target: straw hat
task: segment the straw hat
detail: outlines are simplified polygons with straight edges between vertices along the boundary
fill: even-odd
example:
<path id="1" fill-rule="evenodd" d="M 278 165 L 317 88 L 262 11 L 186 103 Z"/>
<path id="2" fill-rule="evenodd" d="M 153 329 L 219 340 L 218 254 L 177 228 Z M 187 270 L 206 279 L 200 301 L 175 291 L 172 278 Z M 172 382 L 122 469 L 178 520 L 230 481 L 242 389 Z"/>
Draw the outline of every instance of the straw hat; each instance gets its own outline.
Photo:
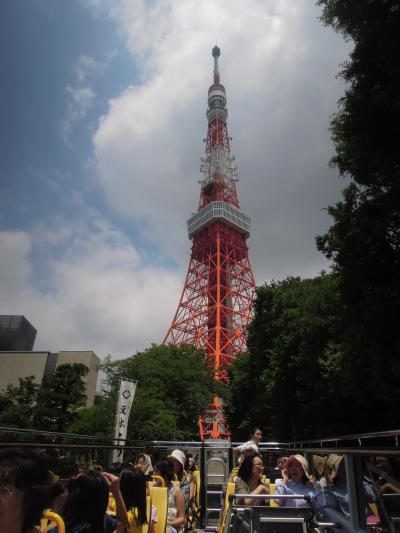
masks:
<path id="1" fill-rule="evenodd" d="M 335 454 L 330 454 L 327 460 L 327 465 L 329 472 L 329 476 L 332 481 L 337 475 L 339 470 L 339 468 L 341 463 L 344 458 L 344 456 Z"/>
<path id="2" fill-rule="evenodd" d="M 289 457 L 285 467 L 285 470 L 289 471 L 288 470 L 291 463 L 296 462 L 300 463 L 307 478 L 309 478 L 310 477 L 308 461 L 301 455 L 300 454 L 296 454 Z"/>
<path id="3" fill-rule="evenodd" d="M 312 456 L 313 462 L 313 466 L 315 470 L 320 477 L 324 474 L 324 470 L 327 463 L 327 457 L 322 456 L 318 455 L 314 455 Z"/>

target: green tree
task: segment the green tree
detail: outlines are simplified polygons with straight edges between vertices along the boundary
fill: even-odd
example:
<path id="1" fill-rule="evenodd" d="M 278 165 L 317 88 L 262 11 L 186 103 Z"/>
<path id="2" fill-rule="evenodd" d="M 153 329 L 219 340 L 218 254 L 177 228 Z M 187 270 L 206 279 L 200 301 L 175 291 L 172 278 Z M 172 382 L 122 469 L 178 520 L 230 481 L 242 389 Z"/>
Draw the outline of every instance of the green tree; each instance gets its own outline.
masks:
<path id="1" fill-rule="evenodd" d="M 44 378 L 38 394 L 37 403 L 34 419 L 36 429 L 49 430 L 63 432 L 70 426 L 77 416 L 77 410 L 85 405 L 86 398 L 85 389 L 86 387 L 84 379 L 88 372 L 88 367 L 80 363 L 64 364 L 57 367 L 54 373 Z"/>
<path id="2" fill-rule="evenodd" d="M 139 381 L 131 411 L 128 429 L 128 438 L 136 440 L 165 439 L 180 439 L 195 438 L 197 434 L 197 423 L 199 416 L 205 412 L 215 392 L 220 393 L 218 385 L 213 379 L 212 373 L 204 362 L 203 354 L 190 346 L 152 345 L 151 347 L 126 359 L 113 361 L 108 356 L 101 366 L 105 375 L 103 396 L 93 408 L 79 410 L 76 421 L 69 428 L 81 433 L 112 436 L 118 385 L 120 378 Z M 98 422 L 98 418 L 109 421 L 105 424 Z"/>
<path id="3" fill-rule="evenodd" d="M 96 398 L 95 403 L 92 407 L 79 409 L 76 413 L 76 417 L 67 430 L 74 433 L 101 436 L 110 437 L 113 435 L 114 419 L 115 415 L 116 403 L 115 397 L 111 396 L 102 396 Z"/>
<path id="4" fill-rule="evenodd" d="M 158 421 L 154 426 L 153 435 L 158 434 L 157 427 L 163 427 L 168 433 L 170 438 L 189 438 L 197 436 L 197 422 L 200 415 L 204 413 L 211 401 L 213 393 L 217 388 L 212 373 L 205 363 L 202 353 L 188 345 L 177 346 L 153 345 L 148 349 L 130 358 L 120 361 L 119 365 L 126 378 L 139 381 L 138 390 L 133 406 L 133 422 L 130 429 L 132 438 L 148 438 L 152 435 L 144 428 L 149 426 L 146 421 L 153 411 Z M 147 405 L 155 400 L 159 400 L 155 404 Z M 140 411 L 146 411 L 146 415 L 140 414 Z M 172 417 L 176 423 L 171 422 Z"/>
<path id="5" fill-rule="evenodd" d="M 348 176 L 352 183 L 343 191 L 343 200 L 327 210 L 333 218 L 333 223 L 327 233 L 316 238 L 318 247 L 333 262 L 334 270 L 339 275 L 345 307 L 344 353 L 343 357 L 345 385 L 354 397 L 353 407 L 355 425 L 359 430 L 390 429 L 398 426 L 400 402 L 400 337 L 398 325 L 400 310 L 400 97 L 398 89 L 400 66 L 398 59 L 400 16 L 399 2 L 392 0 L 375 0 L 348 2 L 344 0 L 319 0 L 319 5 L 323 6 L 323 22 L 333 27 L 354 43 L 354 48 L 340 74 L 347 84 L 346 92 L 339 102 L 339 109 L 332 122 L 331 129 L 336 151 L 332 161 L 342 176 Z"/>
<path id="6" fill-rule="evenodd" d="M 0 424 L 6 426 L 11 426 L 21 428 L 33 428 L 33 419 L 36 406 L 39 389 L 39 385 L 34 382 L 35 378 L 33 375 L 25 378 L 18 378 L 18 385 L 9 384 L 4 392 L 0 396 Z"/>
<path id="7" fill-rule="evenodd" d="M 334 429 L 343 428 L 348 422 L 341 409 L 346 400 L 340 387 L 342 379 L 342 348 L 340 341 L 342 305 L 337 276 L 333 274 L 323 274 L 313 279 L 289 278 L 280 282 L 273 282 L 258 288 L 255 304 L 255 317 L 249 328 L 248 348 L 250 353 L 238 357 L 229 370 L 231 381 L 227 407 L 228 420 L 232 428 L 245 428 L 247 433 L 251 426 L 272 427 L 272 434 L 267 437 L 283 440 L 331 434 Z"/>

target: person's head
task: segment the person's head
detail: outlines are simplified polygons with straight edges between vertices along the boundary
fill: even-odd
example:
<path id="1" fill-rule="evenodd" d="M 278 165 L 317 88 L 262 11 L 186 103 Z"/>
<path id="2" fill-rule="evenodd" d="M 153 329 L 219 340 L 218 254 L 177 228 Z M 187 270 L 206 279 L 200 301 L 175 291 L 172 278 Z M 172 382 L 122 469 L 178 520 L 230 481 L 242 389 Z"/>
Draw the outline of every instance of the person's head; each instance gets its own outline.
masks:
<path id="1" fill-rule="evenodd" d="M 163 478 L 167 486 L 171 483 L 174 478 L 174 466 L 172 460 L 169 458 L 165 458 L 156 464 L 155 468 L 155 472 Z"/>
<path id="2" fill-rule="evenodd" d="M 116 462 L 114 462 L 108 466 L 107 472 L 108 472 L 117 476 L 119 476 L 119 475 L 123 468 L 123 463 L 122 463 L 118 461 Z"/>
<path id="3" fill-rule="evenodd" d="M 141 469 L 145 475 L 149 475 L 153 470 L 151 459 L 147 454 L 142 453 L 137 456 L 136 465 L 136 467 Z"/>
<path id="4" fill-rule="evenodd" d="M 0 531 L 12 533 L 23 533 L 30 530 L 39 523 L 43 510 L 51 505 L 51 492 L 53 481 L 52 477 L 49 473 L 45 459 L 30 451 L 10 449 L 0 452 Z"/>
<path id="5" fill-rule="evenodd" d="M 90 525 L 93 531 L 102 531 L 106 511 L 109 497 L 109 489 L 108 484 L 104 476 L 101 472 L 93 470 L 88 470 L 72 480 L 69 486 L 69 494 L 64 507 L 61 512 L 67 527 L 71 528 L 76 525 L 86 522 Z"/>
<path id="6" fill-rule="evenodd" d="M 327 466 L 329 481 L 334 485 L 341 485 L 346 483 L 346 474 L 344 456 L 335 454 L 330 454 L 327 461 Z"/>
<path id="7" fill-rule="evenodd" d="M 243 458 L 238 471 L 238 475 L 243 481 L 247 482 L 251 479 L 261 479 L 263 472 L 263 462 L 261 457 L 258 453 L 253 450 L 248 450 L 248 453 L 244 454 Z"/>
<path id="8" fill-rule="evenodd" d="M 289 457 L 285 467 L 285 472 L 289 479 L 293 480 L 296 483 L 308 483 L 310 475 L 309 472 L 309 466 L 307 460 L 301 455 L 297 454 Z"/>
<path id="9" fill-rule="evenodd" d="M 251 440 L 252 440 L 258 445 L 262 440 L 262 431 L 260 428 L 256 427 L 254 427 L 251 431 L 251 436 L 250 434 Z"/>
<path id="10" fill-rule="evenodd" d="M 336 454 L 330 454 L 327 459 L 326 464 L 326 477 L 329 482 L 333 484 L 339 484 L 346 481 L 346 479 L 344 456 Z"/>
<path id="11" fill-rule="evenodd" d="M 196 470 L 197 470 L 197 466 L 196 466 L 194 458 L 192 456 L 188 456 L 186 459 L 184 470 L 185 470 L 188 472 L 192 472 Z"/>
<path id="12" fill-rule="evenodd" d="M 277 468 L 280 470 L 284 470 L 288 460 L 288 457 L 284 456 L 282 456 L 277 459 Z"/>
<path id="13" fill-rule="evenodd" d="M 124 500 L 127 509 L 133 508 L 137 508 L 138 512 L 138 521 L 139 525 L 147 523 L 146 512 L 146 481 L 144 472 L 139 468 L 135 468 L 133 469 L 126 469 L 121 472 L 120 479 L 120 490 Z"/>
<path id="14" fill-rule="evenodd" d="M 168 457 L 172 462 L 174 470 L 174 473 L 180 478 L 183 472 L 186 460 L 186 457 L 183 451 L 176 449 Z"/>

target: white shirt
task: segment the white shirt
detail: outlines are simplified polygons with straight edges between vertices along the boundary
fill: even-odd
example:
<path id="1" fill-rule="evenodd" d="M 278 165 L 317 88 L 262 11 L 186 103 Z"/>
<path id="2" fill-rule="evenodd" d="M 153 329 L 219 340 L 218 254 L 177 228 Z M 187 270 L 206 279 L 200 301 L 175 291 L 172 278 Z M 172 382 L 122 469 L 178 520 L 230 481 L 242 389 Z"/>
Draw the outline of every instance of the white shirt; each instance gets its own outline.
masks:
<path id="1" fill-rule="evenodd" d="M 239 452 L 242 453 L 246 450 L 250 449 L 254 449 L 258 454 L 259 451 L 258 446 L 254 440 L 250 440 L 239 446 L 238 447 Z"/>

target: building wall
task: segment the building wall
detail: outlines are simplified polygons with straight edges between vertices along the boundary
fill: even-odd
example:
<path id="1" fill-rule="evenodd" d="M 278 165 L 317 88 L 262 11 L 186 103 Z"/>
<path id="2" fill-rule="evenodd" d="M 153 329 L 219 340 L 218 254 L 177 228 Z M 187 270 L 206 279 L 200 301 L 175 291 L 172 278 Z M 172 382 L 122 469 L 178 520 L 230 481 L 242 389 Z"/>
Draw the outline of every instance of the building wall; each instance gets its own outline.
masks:
<path id="1" fill-rule="evenodd" d="M 0 351 L 0 391 L 5 390 L 8 384 L 18 385 L 18 379 L 34 375 L 36 383 L 41 383 L 47 367 L 55 368 L 61 364 L 67 364 L 80 363 L 84 364 L 89 368 L 89 372 L 85 379 L 86 385 L 86 393 L 87 397 L 86 406 L 89 407 L 93 405 L 95 394 L 100 361 L 96 354 L 92 351 L 63 351 L 53 354 L 49 352 L 19 352 L 15 351 L 11 352 Z M 56 364 L 49 365 L 48 362 L 56 356 Z"/>
<path id="2" fill-rule="evenodd" d="M 46 365 L 48 354 L 48 352 L 0 352 L 0 391 L 5 390 L 8 384 L 18 385 L 18 378 L 22 378 L 34 375 L 36 383 L 41 383 Z"/>

